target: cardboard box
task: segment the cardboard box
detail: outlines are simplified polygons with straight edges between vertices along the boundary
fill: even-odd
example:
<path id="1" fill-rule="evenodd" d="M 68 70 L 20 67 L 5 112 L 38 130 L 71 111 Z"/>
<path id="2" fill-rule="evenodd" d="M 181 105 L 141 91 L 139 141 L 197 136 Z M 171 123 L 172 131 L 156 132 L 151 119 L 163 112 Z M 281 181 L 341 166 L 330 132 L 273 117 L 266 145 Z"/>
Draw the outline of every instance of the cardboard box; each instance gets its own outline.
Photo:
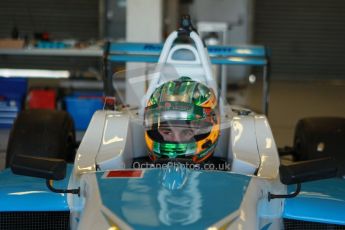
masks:
<path id="1" fill-rule="evenodd" d="M 0 48 L 3 49 L 22 49 L 24 46 L 24 42 L 25 44 L 24 40 L 5 39 L 0 39 Z"/>

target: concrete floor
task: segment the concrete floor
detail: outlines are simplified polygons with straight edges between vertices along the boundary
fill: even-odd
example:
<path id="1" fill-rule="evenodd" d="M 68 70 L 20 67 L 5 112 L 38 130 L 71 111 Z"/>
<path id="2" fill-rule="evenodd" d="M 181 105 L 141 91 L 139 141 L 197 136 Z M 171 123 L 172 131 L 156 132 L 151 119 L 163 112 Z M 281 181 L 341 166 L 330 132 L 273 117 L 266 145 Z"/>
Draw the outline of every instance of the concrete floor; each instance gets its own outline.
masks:
<path id="1" fill-rule="evenodd" d="M 0 129 L 0 169 L 3 169 L 5 166 L 5 154 L 7 146 L 8 138 L 10 130 L 6 129 Z"/>
<path id="2" fill-rule="evenodd" d="M 305 117 L 330 116 L 345 117 L 345 81 L 272 81 L 271 86 L 269 114 L 268 117 L 277 145 L 281 147 L 288 145 L 292 145 L 294 130 L 294 128 L 298 120 Z M 261 87 L 259 83 L 257 84 L 248 86 L 247 90 L 243 90 L 244 103 L 255 111 L 261 111 Z"/>
<path id="3" fill-rule="evenodd" d="M 269 119 L 277 145 L 281 147 L 292 144 L 294 128 L 298 120 L 304 117 L 317 116 L 336 116 L 345 117 L 345 81 L 302 81 L 298 82 L 294 81 L 283 81 L 272 81 L 271 88 Z M 256 111 L 261 111 L 261 83 L 259 82 L 252 85 L 248 85 L 238 90 L 229 91 L 229 96 L 234 97 L 234 104 L 242 104 Z M 0 130 L 0 170 L 5 166 L 5 154 L 7 145 L 9 130 Z M 78 133 L 79 141 L 83 133 Z"/>

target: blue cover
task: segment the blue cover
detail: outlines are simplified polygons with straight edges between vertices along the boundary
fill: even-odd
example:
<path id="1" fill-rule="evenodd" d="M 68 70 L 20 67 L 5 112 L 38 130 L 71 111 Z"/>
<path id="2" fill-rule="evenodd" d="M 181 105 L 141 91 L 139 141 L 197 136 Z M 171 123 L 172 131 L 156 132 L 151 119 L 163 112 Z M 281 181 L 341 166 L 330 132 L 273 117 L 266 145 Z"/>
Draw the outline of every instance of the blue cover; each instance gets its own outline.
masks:
<path id="1" fill-rule="evenodd" d="M 21 78 L 5 78 L 0 76 L 0 95 L 5 96 L 19 95 L 24 96 L 22 95 L 26 94 L 27 88 L 27 79 Z"/>
<path id="2" fill-rule="evenodd" d="M 27 89 L 27 80 L 22 78 L 4 78 L 0 76 L 0 128 L 10 128 L 14 122 L 15 118 L 16 118 L 18 113 L 21 110 Z"/>
<path id="3" fill-rule="evenodd" d="M 102 109 L 104 104 L 103 101 L 102 97 L 102 93 L 97 92 L 93 93 L 84 93 L 78 92 L 70 96 L 65 97 L 66 108 L 72 117 L 74 121 L 75 127 L 78 130 L 86 130 L 88 126 L 95 111 Z"/>
<path id="4" fill-rule="evenodd" d="M 315 222 L 345 225 L 345 179 L 335 178 L 333 179 L 321 180 L 302 184 L 302 189 L 300 194 L 294 198 L 285 200 L 285 206 L 283 216 L 284 218 Z M 293 192 L 296 186 L 292 185 L 288 187 L 288 191 Z"/>
<path id="5" fill-rule="evenodd" d="M 118 217 L 127 223 L 134 229 L 150 229 L 154 228 L 175 229 L 203 229 L 216 223 L 239 209 L 241 203 L 251 177 L 225 172 L 188 170 L 185 180 L 174 171 L 170 175 L 164 174 L 164 170 L 158 169 L 150 169 L 146 170 L 142 178 L 104 178 L 103 173 L 97 173 L 97 177 L 102 203 Z"/>
<path id="6" fill-rule="evenodd" d="M 43 179 L 25 176 L 22 176 L 13 174 L 9 168 L 0 171 L 0 212 L 19 211 L 69 211 L 66 194 L 60 194 L 51 192 L 46 186 L 45 180 Z M 72 171 L 72 164 L 67 166 L 66 178 L 63 180 L 54 182 L 54 187 L 59 188 L 67 188 L 70 175 Z"/>

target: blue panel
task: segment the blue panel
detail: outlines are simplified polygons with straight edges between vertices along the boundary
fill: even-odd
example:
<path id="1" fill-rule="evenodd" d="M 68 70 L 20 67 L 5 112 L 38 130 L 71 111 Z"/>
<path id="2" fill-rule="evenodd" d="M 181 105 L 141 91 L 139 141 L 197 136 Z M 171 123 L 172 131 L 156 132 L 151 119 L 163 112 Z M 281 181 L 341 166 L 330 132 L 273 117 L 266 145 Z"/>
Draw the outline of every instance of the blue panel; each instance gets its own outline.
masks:
<path id="1" fill-rule="evenodd" d="M 113 52 L 119 53 L 117 52 L 133 52 L 138 53 L 155 54 L 159 55 L 163 47 L 163 44 L 155 43 L 111 43 L 110 50 L 111 54 Z"/>
<path id="2" fill-rule="evenodd" d="M 138 62 L 153 63 L 157 63 L 159 58 L 159 56 L 149 55 L 112 55 L 107 59 L 113 62 Z"/>
<path id="3" fill-rule="evenodd" d="M 223 56 L 242 57 L 265 57 L 266 53 L 264 47 L 260 46 L 208 46 L 208 51 L 210 56 Z"/>
<path id="4" fill-rule="evenodd" d="M 264 47 L 260 46 L 208 46 L 208 51 L 210 56 L 222 56 L 243 57 L 265 57 L 266 53 Z M 159 55 L 163 47 L 163 44 L 155 43 L 111 43 L 110 49 L 110 53 L 122 53 L 145 54 L 152 54 Z"/>
<path id="5" fill-rule="evenodd" d="M 10 128 L 14 122 L 18 112 L 20 112 L 22 105 L 27 89 L 27 79 L 19 78 L 4 78 L 0 76 L 0 128 Z"/>
<path id="6" fill-rule="evenodd" d="M 4 212 L 5 211 L 68 211 L 67 196 L 66 194 L 60 194 L 51 192 L 46 186 L 45 179 L 16 175 L 12 173 L 10 169 L 6 169 L 0 172 L 0 201 L 0 211 Z M 67 188 L 69 177 L 72 171 L 73 165 L 68 165 L 67 169 L 66 178 L 63 180 L 54 182 L 54 187 L 59 188 Z"/>
<path id="7" fill-rule="evenodd" d="M 28 83 L 27 84 L 27 79 L 19 78 L 4 78 L 0 76 L 0 95 L 3 96 L 12 96 L 12 95 L 16 97 L 25 95 L 27 91 L 27 87 Z"/>
<path id="8" fill-rule="evenodd" d="M 90 93 L 90 96 L 85 96 L 85 97 L 77 95 L 73 95 L 65 97 L 64 102 L 65 100 L 66 108 L 67 110 L 72 117 L 74 121 L 74 123 L 76 130 L 86 130 L 90 122 L 95 111 L 103 109 L 104 104 L 102 96 L 98 96 L 95 92 L 91 97 L 92 93 Z"/>
<path id="9" fill-rule="evenodd" d="M 317 181 L 313 182 L 303 183 L 301 192 L 296 198 L 290 199 L 286 199 L 285 204 L 284 212 L 283 216 L 286 218 L 307 221 L 326 223 L 335 224 L 345 225 L 345 180 L 336 178 L 334 179 L 330 179 Z M 288 189 L 291 192 L 295 190 L 295 186 L 289 186 Z"/>
<path id="10" fill-rule="evenodd" d="M 242 65 L 247 65 L 262 66 L 267 64 L 265 47 L 260 46 L 209 46 L 208 49 L 212 64 Z M 109 60 L 113 62 L 141 62 L 154 63 L 158 62 L 159 56 L 161 51 L 163 47 L 163 44 L 149 43 L 112 43 L 110 47 L 110 53 Z"/>
<path id="11" fill-rule="evenodd" d="M 217 64 L 238 65 L 247 65 L 258 66 L 262 66 L 267 64 L 267 62 L 265 59 L 251 58 L 230 57 L 228 58 L 212 58 L 211 56 L 211 63 L 213 64 Z M 151 55 L 127 55 L 124 54 L 120 55 L 113 55 L 109 56 L 109 60 L 113 62 L 138 62 L 153 63 L 157 63 L 159 58 L 159 56 Z"/>
<path id="12" fill-rule="evenodd" d="M 236 65 L 244 65 L 259 66 L 263 66 L 267 64 L 267 62 L 265 59 L 251 58 L 229 57 L 231 58 L 212 58 L 211 56 L 211 63 L 213 64 L 217 64 Z"/>
<path id="13" fill-rule="evenodd" d="M 177 229 L 203 229 L 216 223 L 225 217 L 237 210 L 242 202 L 243 196 L 246 190 L 251 177 L 224 172 L 200 171 L 188 170 L 184 181 L 184 175 L 177 177 L 175 185 L 171 178 L 177 173 L 170 174 L 168 177 L 161 169 L 150 169 L 145 171 L 143 178 L 102 178 L 103 174 L 98 173 L 97 178 L 101 196 L 102 203 L 117 216 L 135 229 L 150 229 L 154 228 Z"/>

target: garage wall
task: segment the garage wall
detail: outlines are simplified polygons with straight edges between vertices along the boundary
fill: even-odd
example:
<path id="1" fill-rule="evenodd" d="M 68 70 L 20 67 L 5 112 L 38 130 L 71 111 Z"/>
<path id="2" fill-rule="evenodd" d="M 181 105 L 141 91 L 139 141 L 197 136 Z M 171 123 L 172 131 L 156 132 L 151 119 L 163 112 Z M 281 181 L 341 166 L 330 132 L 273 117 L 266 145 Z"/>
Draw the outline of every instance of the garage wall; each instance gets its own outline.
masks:
<path id="1" fill-rule="evenodd" d="M 49 32 L 53 39 L 68 39 L 70 38 L 83 40 L 98 39 L 100 31 L 100 21 L 99 17 L 100 4 L 100 0 L 14 0 L 0 0 L 0 38 L 10 37 L 13 27 L 17 26 L 21 37 L 27 36 L 32 40 L 34 32 Z M 92 58 L 58 57 L 32 56 L 0 56 L 0 68 L 29 68 L 66 69 L 75 70 L 92 68 L 99 69 L 99 58 Z"/>
<path id="2" fill-rule="evenodd" d="M 0 38 L 6 37 L 10 37 L 12 29 L 16 25 L 22 35 L 28 34 L 30 38 L 34 32 L 49 32 L 56 38 L 73 38 L 82 39 L 99 38 L 99 0 L 26 0 L 0 0 Z"/>
<path id="3" fill-rule="evenodd" d="M 126 12 L 127 0 L 102 0 L 105 1 L 106 7 L 105 16 L 106 20 L 105 27 L 106 33 L 106 37 L 109 38 L 117 40 L 117 39 L 121 40 L 125 40 L 126 36 Z"/>
<path id="4" fill-rule="evenodd" d="M 198 0 L 194 1 L 190 8 L 191 9 L 190 13 L 193 21 L 225 22 L 229 24 L 228 39 L 227 44 L 245 44 L 251 42 L 251 25 L 252 21 L 251 10 L 252 0 Z"/>
<path id="5" fill-rule="evenodd" d="M 255 5 L 254 35 L 255 43 L 268 45 L 272 50 L 272 78 L 297 79 L 345 79 L 345 67 L 344 63 L 345 59 L 345 0 L 328 0 L 330 1 L 318 0 L 256 0 Z"/>
<path id="6" fill-rule="evenodd" d="M 215 22 L 226 22 L 229 26 L 229 30 L 227 34 L 227 39 L 226 44 L 239 45 L 248 44 L 252 44 L 252 31 L 253 9 L 253 0 L 195 0 L 190 6 L 190 12 L 188 12 L 191 16 L 194 22 L 204 21 Z M 228 82 L 236 82 L 245 79 L 249 74 L 249 68 L 241 66 L 226 66 L 226 71 L 228 78 Z"/>

